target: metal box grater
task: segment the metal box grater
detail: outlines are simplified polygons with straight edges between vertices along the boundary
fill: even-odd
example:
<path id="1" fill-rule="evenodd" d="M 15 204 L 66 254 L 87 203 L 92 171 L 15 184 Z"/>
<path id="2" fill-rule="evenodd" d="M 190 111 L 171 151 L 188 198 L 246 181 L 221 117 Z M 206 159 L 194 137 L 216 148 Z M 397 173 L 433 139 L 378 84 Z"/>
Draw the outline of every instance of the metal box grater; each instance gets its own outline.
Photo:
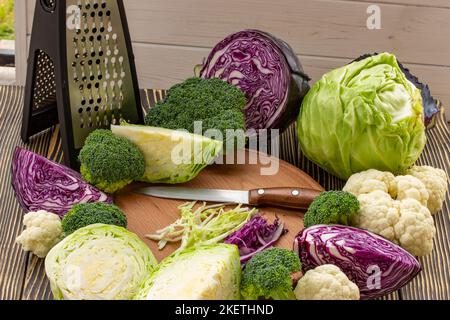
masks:
<path id="1" fill-rule="evenodd" d="M 78 169 L 78 154 L 90 132 L 99 128 L 108 128 L 112 124 L 117 124 L 124 120 L 130 123 L 143 123 L 143 113 L 140 104 L 139 91 L 129 32 L 122 0 L 37 0 L 35 11 L 28 64 L 22 132 L 22 138 L 26 143 L 31 136 L 59 123 L 65 162 L 68 166 Z"/>

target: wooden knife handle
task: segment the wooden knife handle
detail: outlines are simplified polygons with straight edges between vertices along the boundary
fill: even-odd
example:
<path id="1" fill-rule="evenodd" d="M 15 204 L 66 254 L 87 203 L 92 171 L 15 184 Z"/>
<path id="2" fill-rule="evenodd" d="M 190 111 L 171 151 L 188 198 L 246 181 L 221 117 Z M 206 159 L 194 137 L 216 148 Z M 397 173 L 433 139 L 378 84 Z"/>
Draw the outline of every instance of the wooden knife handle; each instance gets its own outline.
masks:
<path id="1" fill-rule="evenodd" d="M 320 191 L 291 187 L 293 188 L 263 188 L 249 191 L 249 204 L 256 207 L 271 206 L 287 208 L 307 210 L 311 204 L 321 193 Z"/>

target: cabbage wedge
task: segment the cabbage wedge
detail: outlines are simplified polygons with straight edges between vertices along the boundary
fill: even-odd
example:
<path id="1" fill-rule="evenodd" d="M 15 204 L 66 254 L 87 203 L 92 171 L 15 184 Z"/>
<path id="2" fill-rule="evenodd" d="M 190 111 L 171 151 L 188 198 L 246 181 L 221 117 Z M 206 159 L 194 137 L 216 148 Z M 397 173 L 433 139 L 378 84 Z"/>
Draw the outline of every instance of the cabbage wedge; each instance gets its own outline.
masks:
<path id="1" fill-rule="evenodd" d="M 112 126 L 111 130 L 115 135 L 127 138 L 131 141 L 141 150 L 144 155 L 146 163 L 145 173 L 141 180 L 142 182 L 155 183 L 175 184 L 188 182 L 193 179 L 208 165 L 212 164 L 222 151 L 223 145 L 222 141 L 215 140 L 199 135 L 192 134 L 184 131 L 178 131 L 160 128 L 145 126 L 124 124 L 120 126 Z"/>
<path id="2" fill-rule="evenodd" d="M 162 261 L 150 278 L 144 284 L 135 299 L 140 300 L 238 300 L 240 297 L 240 291 L 241 269 L 239 251 L 236 245 L 218 244 L 187 249 L 171 256 Z"/>
<path id="3" fill-rule="evenodd" d="M 156 266 L 157 262 L 150 249 L 136 235 L 121 227 L 101 224 L 95 224 L 79 229 L 67 237 L 50 251 L 45 261 L 45 271 L 50 281 L 51 287 L 55 300 L 129 300 L 137 293 L 138 289 Z"/>

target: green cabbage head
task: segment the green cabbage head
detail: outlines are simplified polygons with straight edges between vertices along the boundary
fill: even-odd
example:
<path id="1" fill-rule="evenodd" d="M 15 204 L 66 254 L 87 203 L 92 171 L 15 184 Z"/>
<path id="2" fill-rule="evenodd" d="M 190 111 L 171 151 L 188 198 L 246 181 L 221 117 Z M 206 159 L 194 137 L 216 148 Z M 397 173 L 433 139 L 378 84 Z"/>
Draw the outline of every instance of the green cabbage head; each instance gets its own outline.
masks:
<path id="1" fill-rule="evenodd" d="M 314 86 L 303 101 L 298 122 L 298 135 L 303 152 L 310 159 L 331 173 L 343 179 L 347 179 L 354 173 L 364 171 L 371 168 L 396 173 L 401 173 L 415 163 L 424 149 L 426 141 L 421 91 L 408 81 L 400 68 L 394 55 L 383 53 L 332 71 L 325 75 Z"/>
<path id="2" fill-rule="evenodd" d="M 121 227 L 101 224 L 95 224 L 79 229 L 70 235 L 52 249 L 47 256 L 45 262 L 45 268 L 55 300 L 126 300 L 131 299 L 156 266 L 157 262 L 150 249 L 136 235 Z"/>

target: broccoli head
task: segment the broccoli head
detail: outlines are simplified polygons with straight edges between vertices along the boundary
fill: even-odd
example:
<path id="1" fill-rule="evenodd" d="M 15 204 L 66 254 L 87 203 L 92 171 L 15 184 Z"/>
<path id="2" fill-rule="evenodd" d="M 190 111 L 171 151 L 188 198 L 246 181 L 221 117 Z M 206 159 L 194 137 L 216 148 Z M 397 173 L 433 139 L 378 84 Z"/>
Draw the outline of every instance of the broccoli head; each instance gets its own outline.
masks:
<path id="1" fill-rule="evenodd" d="M 262 299 L 269 300 L 295 300 L 293 281 L 293 276 L 301 271 L 301 265 L 299 257 L 292 251 L 279 248 L 271 248 L 257 254 L 247 263 L 243 272 L 241 286 L 241 295 L 246 300 L 258 300 Z"/>
<path id="2" fill-rule="evenodd" d="M 165 99 L 149 110 L 145 120 L 147 126 L 161 127 L 174 130 L 183 129 L 187 130 L 191 133 L 205 134 L 208 129 L 216 129 L 223 135 L 222 139 L 216 136 L 209 136 L 217 140 L 222 140 L 226 138 L 226 130 L 240 130 L 245 131 L 245 126 L 244 109 L 247 103 L 244 93 L 236 87 L 231 85 L 220 79 L 211 79 L 191 78 L 182 83 L 175 85 L 169 90 Z M 202 121 L 202 132 L 195 132 L 194 127 L 194 122 Z"/>
<path id="3" fill-rule="evenodd" d="M 126 228 L 127 224 L 127 219 L 123 212 L 115 205 L 97 202 L 99 203 L 86 203 L 74 205 L 70 211 L 65 215 L 62 221 L 62 226 L 65 236 L 69 235 L 79 229 L 89 225 L 101 223 L 102 224 L 114 225 Z"/>
<path id="4" fill-rule="evenodd" d="M 92 132 L 86 140 L 85 144 L 81 151 L 79 157 L 81 164 L 81 174 L 85 180 L 100 189 L 108 193 L 113 193 L 121 189 L 133 181 L 139 179 L 144 175 L 145 167 L 144 155 L 134 144 L 125 138 L 116 136 L 111 131 L 102 129 Z"/>
<path id="5" fill-rule="evenodd" d="M 342 191 L 330 191 L 322 193 L 319 197 L 318 196 L 311 205 L 304 218 L 304 224 L 306 228 L 308 228 L 314 225 L 327 224 L 325 225 L 332 224 L 348 225 L 351 223 L 351 219 L 358 214 L 360 207 L 357 197 L 350 193 Z"/>

